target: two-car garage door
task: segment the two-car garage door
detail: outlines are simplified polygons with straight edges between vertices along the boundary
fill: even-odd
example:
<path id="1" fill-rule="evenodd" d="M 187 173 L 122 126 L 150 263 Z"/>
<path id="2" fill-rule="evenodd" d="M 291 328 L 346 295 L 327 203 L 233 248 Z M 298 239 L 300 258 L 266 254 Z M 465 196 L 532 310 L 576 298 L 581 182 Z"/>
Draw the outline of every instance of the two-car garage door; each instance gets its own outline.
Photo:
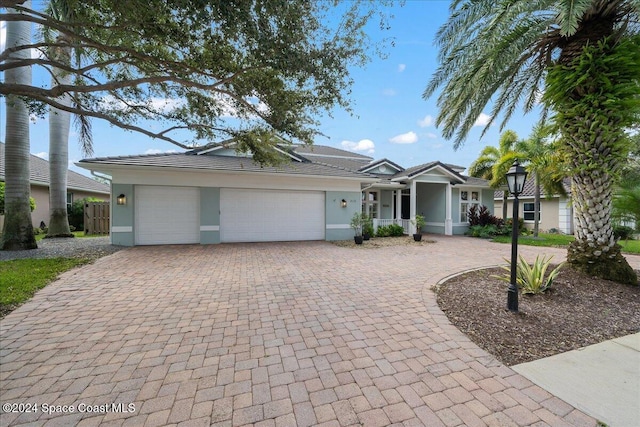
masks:
<path id="1" fill-rule="evenodd" d="M 303 191 L 238 189 L 220 189 L 220 236 L 222 242 L 292 241 L 297 240 L 323 240 L 325 235 L 325 197 L 323 192 Z M 142 245 L 200 243 L 200 224 L 213 224 L 208 218 L 200 218 L 200 189 L 193 187 L 143 186 L 135 186 L 135 245 Z"/>
<path id="2" fill-rule="evenodd" d="M 221 213 L 220 220 L 221 242 L 287 241 L 300 240 L 322 240 L 325 236 L 325 201 L 323 192 L 274 190 L 232 189 L 221 189 L 220 198 Z"/>

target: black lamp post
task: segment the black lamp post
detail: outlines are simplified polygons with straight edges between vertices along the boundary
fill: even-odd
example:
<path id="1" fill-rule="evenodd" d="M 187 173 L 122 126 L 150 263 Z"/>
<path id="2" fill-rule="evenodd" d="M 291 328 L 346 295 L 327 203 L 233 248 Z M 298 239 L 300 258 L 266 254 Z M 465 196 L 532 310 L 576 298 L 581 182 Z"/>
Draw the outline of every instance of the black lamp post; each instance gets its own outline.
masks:
<path id="1" fill-rule="evenodd" d="M 516 278 L 517 264 L 517 241 L 519 232 L 518 227 L 519 223 L 518 218 L 518 214 L 519 202 L 518 195 L 522 193 L 527 175 L 525 168 L 520 165 L 517 158 L 514 163 L 506 175 L 509 192 L 514 196 L 513 209 L 512 243 L 511 258 L 511 271 L 510 284 L 508 290 L 508 296 L 507 307 L 510 312 L 518 312 L 518 290 Z"/>

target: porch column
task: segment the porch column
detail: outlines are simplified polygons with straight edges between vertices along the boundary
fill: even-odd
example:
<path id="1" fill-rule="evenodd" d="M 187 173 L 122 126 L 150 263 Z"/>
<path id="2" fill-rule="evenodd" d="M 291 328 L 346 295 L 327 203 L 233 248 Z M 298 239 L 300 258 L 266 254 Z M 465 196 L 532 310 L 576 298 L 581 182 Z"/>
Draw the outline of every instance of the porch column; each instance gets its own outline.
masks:
<path id="1" fill-rule="evenodd" d="M 417 204 L 416 202 L 417 196 L 417 182 L 412 180 L 411 184 L 410 197 L 410 219 L 415 220 Z M 411 234 L 416 234 L 416 228 L 414 224 L 410 225 Z"/>
<path id="2" fill-rule="evenodd" d="M 447 183 L 446 188 L 446 193 L 445 202 L 446 207 L 445 230 L 445 235 L 453 235 L 452 220 L 452 187 L 450 183 Z"/>
<path id="3" fill-rule="evenodd" d="M 400 220 L 402 216 L 402 190 L 397 188 L 396 193 L 396 206 L 395 218 L 396 220 Z"/>

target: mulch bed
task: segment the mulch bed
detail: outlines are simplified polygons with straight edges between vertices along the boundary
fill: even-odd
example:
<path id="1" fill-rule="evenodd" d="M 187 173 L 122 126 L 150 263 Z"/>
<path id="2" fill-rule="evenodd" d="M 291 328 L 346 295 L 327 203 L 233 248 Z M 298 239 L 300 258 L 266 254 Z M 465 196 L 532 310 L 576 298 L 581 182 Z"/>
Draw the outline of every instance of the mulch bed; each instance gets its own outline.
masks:
<path id="1" fill-rule="evenodd" d="M 640 286 L 630 286 L 590 277 L 565 265 L 549 290 L 541 295 L 519 295 L 519 313 L 515 314 L 506 310 L 508 284 L 490 276 L 505 274 L 504 270 L 494 268 L 471 272 L 450 279 L 436 289 L 438 303 L 451 322 L 479 346 L 487 351 L 509 366 L 550 356 L 640 331 Z"/>

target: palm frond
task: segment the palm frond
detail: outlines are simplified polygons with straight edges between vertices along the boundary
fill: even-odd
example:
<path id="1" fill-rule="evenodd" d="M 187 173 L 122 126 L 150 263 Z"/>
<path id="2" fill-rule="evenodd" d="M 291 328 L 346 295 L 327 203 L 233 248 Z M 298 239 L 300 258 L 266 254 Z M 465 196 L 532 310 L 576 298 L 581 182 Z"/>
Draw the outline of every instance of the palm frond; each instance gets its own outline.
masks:
<path id="1" fill-rule="evenodd" d="M 593 0 L 565 0 L 557 2 L 558 9 L 558 23 L 560 27 L 560 33 L 564 36 L 568 36 L 574 34 L 578 29 L 580 20 L 584 17 L 585 13 L 593 6 Z"/>

